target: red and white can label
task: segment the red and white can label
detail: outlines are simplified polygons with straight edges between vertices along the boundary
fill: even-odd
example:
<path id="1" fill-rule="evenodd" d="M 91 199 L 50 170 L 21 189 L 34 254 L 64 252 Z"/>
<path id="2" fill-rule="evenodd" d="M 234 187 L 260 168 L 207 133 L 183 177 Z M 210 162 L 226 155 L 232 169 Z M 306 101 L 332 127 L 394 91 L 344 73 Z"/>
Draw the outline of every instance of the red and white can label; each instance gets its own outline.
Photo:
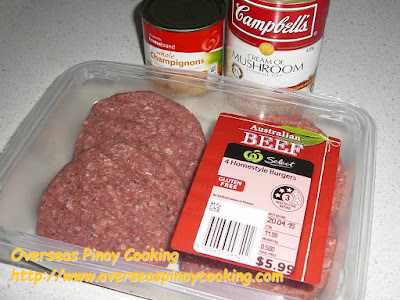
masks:
<path id="1" fill-rule="evenodd" d="M 226 72 L 227 76 L 259 83 L 278 88 L 305 89 L 311 87 L 314 80 L 320 53 L 324 28 L 329 6 L 329 0 L 314 0 L 291 4 L 278 3 L 259 0 L 230 0 L 227 40 L 227 56 Z"/>
<path id="2" fill-rule="evenodd" d="M 146 64 L 162 67 L 175 68 L 194 71 L 205 72 L 212 74 L 222 74 L 223 43 L 223 27 L 224 21 L 222 20 L 216 24 L 205 29 L 188 32 L 168 31 L 155 27 L 143 20 L 144 36 L 144 48 Z"/>

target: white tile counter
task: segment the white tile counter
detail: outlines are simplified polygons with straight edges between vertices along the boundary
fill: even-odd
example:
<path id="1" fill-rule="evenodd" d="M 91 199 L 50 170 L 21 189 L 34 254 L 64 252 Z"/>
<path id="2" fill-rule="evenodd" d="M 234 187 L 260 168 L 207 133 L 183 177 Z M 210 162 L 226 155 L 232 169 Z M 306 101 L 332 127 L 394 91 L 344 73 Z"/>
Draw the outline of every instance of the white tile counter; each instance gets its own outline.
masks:
<path id="1" fill-rule="evenodd" d="M 366 293 L 366 299 L 394 299 L 400 297 L 400 227 L 398 223 L 400 212 L 400 157 L 400 54 L 400 0 L 374 0 L 331 0 L 330 9 L 314 92 L 334 96 L 353 103 L 367 111 L 377 123 L 377 146 L 376 179 L 372 233 Z M 144 64 L 140 46 L 141 36 L 136 24 L 139 20 L 138 0 L 88 0 L 84 1 L 68 0 L 0 0 L 0 153 L 19 125 L 58 75 L 78 63 L 91 60 L 103 60 L 137 64 Z M 34 286 L 31 282 L 11 282 L 11 272 L 14 267 L 0 262 L 0 299 L 135 299 L 135 297 L 83 283 L 41 282 Z"/>

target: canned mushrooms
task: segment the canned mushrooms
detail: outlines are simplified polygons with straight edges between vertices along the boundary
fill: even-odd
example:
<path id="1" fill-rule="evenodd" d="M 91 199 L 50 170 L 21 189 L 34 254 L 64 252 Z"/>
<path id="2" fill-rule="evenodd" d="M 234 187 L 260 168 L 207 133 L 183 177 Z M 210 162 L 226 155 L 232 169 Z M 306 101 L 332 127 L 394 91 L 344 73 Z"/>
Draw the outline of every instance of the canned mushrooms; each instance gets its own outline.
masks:
<path id="1" fill-rule="evenodd" d="M 147 65 L 203 72 L 210 74 L 222 74 L 224 35 L 224 27 L 225 5 L 222 1 L 216 0 L 175 0 L 171 1 L 159 0 L 144 0 L 142 4 L 142 18 L 144 37 L 144 43 L 145 63 Z"/>

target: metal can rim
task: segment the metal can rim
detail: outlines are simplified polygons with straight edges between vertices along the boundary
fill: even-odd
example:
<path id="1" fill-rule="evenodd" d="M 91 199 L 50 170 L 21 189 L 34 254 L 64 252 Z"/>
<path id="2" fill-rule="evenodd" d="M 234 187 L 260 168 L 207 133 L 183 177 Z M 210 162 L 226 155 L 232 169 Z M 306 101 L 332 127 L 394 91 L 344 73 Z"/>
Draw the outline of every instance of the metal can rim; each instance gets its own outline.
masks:
<path id="1" fill-rule="evenodd" d="M 152 26 L 158 29 L 160 29 L 164 31 L 180 33 L 184 33 L 200 31 L 214 26 L 219 23 L 225 19 L 226 9 L 226 5 L 224 4 L 226 3 L 221 0 L 213 0 L 219 5 L 221 12 L 218 16 L 215 21 L 207 25 L 201 27 L 187 28 L 186 29 L 174 28 L 165 27 L 158 25 L 154 24 L 150 18 L 146 18 L 145 16 L 146 14 L 146 10 L 149 4 L 154 1 L 159 1 L 157 0 L 144 0 L 141 5 L 141 10 L 140 8 L 142 19 Z M 167 26 L 167 24 L 164 25 Z"/>

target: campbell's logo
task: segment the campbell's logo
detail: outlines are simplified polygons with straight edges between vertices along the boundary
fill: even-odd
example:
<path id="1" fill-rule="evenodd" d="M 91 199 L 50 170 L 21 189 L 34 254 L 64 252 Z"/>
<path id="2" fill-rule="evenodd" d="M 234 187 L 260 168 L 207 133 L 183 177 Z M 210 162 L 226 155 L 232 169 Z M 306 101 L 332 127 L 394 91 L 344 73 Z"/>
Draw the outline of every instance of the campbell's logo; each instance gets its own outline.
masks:
<path id="1" fill-rule="evenodd" d="M 256 1 L 240 0 L 232 0 L 231 23 L 238 31 L 258 39 L 272 42 L 277 41 L 295 42 L 311 38 L 319 33 L 314 31 L 317 8 L 318 4 L 316 3 L 307 6 L 297 7 L 280 7 L 264 5 Z"/>

